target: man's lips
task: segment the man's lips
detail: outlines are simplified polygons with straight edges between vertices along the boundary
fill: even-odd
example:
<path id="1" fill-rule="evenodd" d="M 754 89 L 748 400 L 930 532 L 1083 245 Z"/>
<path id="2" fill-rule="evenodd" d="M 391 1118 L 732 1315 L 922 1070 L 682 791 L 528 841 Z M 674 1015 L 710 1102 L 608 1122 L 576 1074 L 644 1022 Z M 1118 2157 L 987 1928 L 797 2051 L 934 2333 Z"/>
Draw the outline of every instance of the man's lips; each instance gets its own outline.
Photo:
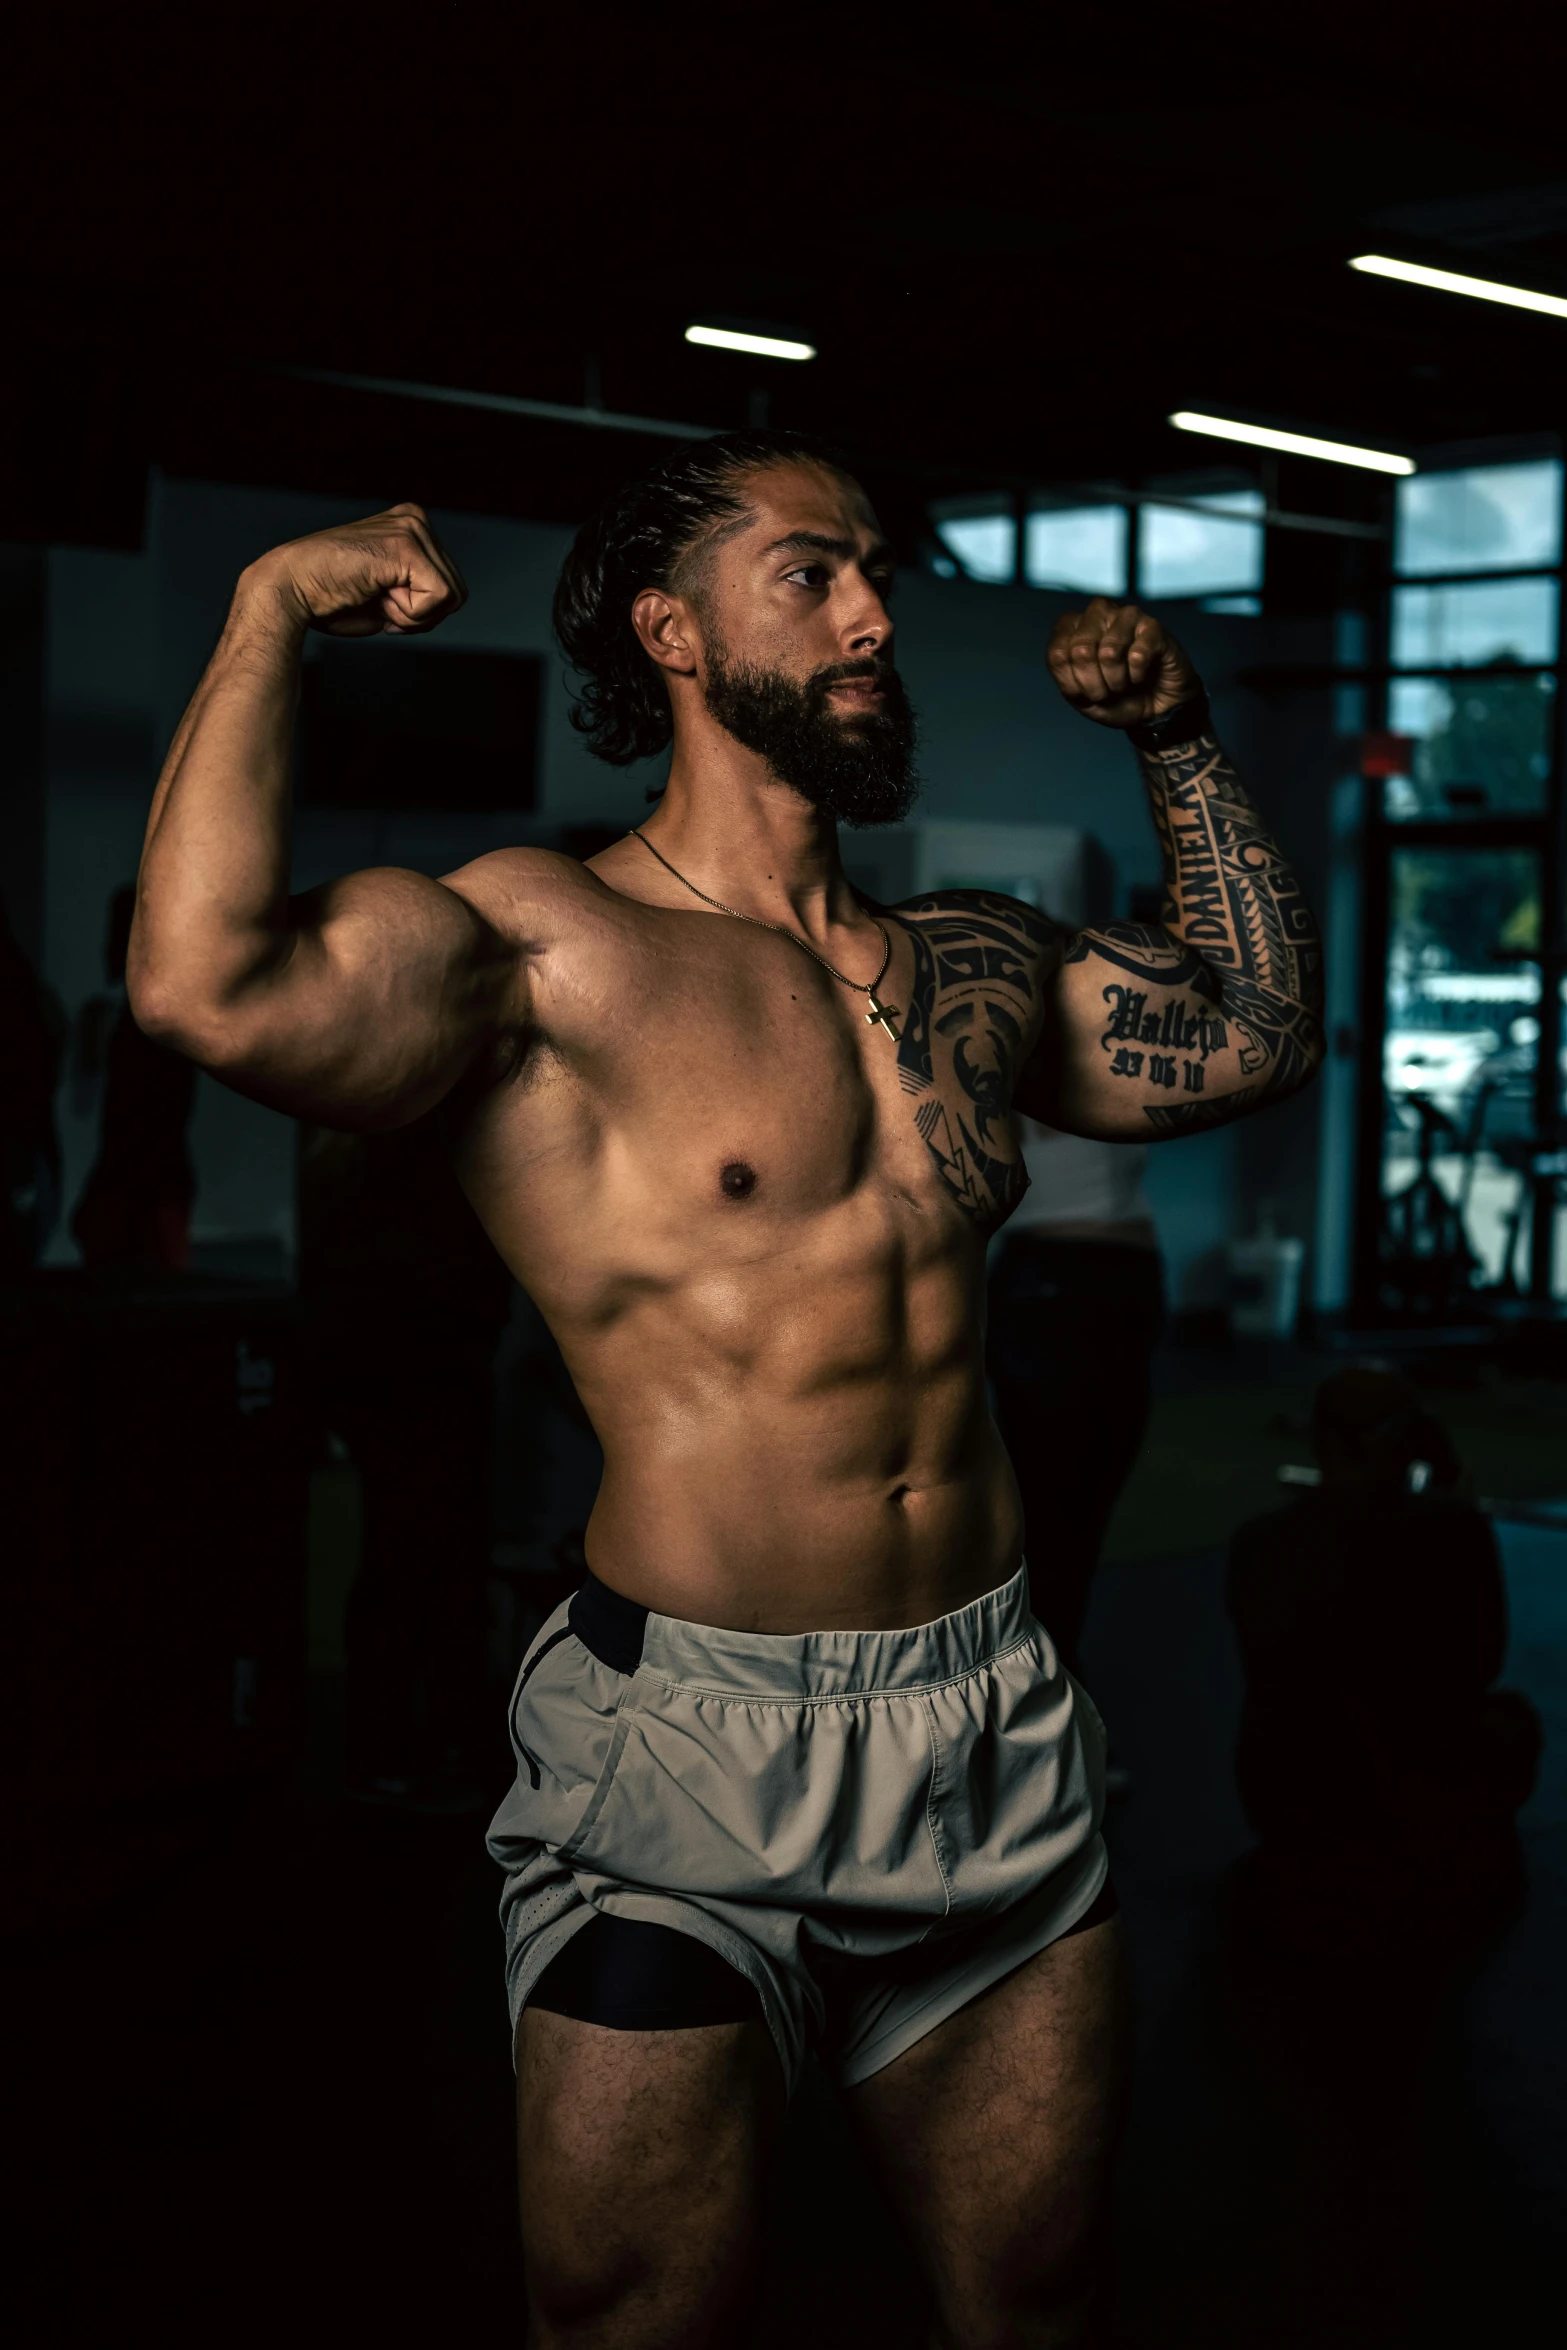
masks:
<path id="1" fill-rule="evenodd" d="M 831 693 L 844 695 L 857 700 L 868 702 L 877 701 L 883 698 L 885 689 L 880 681 L 874 678 L 852 678 L 838 681 L 830 688 Z"/>

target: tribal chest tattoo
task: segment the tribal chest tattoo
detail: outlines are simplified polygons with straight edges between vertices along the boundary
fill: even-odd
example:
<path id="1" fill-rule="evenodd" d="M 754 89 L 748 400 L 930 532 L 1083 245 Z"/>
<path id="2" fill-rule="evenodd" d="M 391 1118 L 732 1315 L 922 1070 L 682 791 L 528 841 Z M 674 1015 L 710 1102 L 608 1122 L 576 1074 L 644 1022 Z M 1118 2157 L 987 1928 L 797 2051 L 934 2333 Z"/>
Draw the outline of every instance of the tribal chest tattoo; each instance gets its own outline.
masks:
<path id="1" fill-rule="evenodd" d="M 1297 879 L 1252 804 L 1216 738 L 1207 733 L 1194 742 L 1140 758 L 1164 857 L 1164 898 L 1158 923 L 1108 922 L 1068 935 L 1019 901 L 982 890 L 953 890 L 916 899 L 896 909 L 914 954 L 911 996 L 898 1048 L 897 1072 L 943 1192 L 981 1231 L 999 1227 L 1028 1186 L 1013 1107 L 1088 1138 L 1128 1142 L 1189 1133 L 1227 1122 L 1298 1090 L 1321 1060 L 1321 954 L 1315 924 Z"/>
<path id="2" fill-rule="evenodd" d="M 899 1080 L 912 1102 L 914 1120 L 946 1195 L 976 1223 L 990 1228 L 1004 1220 L 1028 1186 L 1011 1108 L 1018 1070 L 1037 1033 L 1042 992 L 1056 930 L 1021 902 L 990 892 L 954 890 L 914 899 L 896 910 L 913 948 L 914 977 L 897 1058 Z"/>

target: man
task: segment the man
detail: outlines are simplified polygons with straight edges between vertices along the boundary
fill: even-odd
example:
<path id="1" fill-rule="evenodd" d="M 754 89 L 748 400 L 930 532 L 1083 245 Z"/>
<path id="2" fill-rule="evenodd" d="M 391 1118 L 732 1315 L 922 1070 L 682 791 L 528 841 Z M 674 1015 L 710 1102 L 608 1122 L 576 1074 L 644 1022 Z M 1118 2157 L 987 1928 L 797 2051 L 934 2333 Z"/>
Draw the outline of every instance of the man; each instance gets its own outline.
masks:
<path id="1" fill-rule="evenodd" d="M 106 1013 L 111 1017 L 102 1063 L 103 1078 L 97 1154 L 71 1221 L 86 1266 L 138 1266 L 182 1273 L 189 1265 L 191 1211 L 197 1184 L 187 1136 L 195 1104 L 196 1076 L 188 1061 L 146 1037 L 126 1007 L 123 993 L 137 892 L 125 884 L 110 899 L 105 947 L 105 972 L 115 995 L 85 1007 L 83 1044 L 97 1045 Z"/>
<path id="2" fill-rule="evenodd" d="M 65 1020 L 57 998 L 34 970 L 12 933 L 4 901 L 0 898 L 0 1282 L 27 1278 L 40 1256 L 58 1208 L 61 1176 L 61 1151 L 54 1106 L 63 1055 Z"/>
<path id="3" fill-rule="evenodd" d="M 1232 1537 L 1226 1593 L 1247 1684 L 1236 1760 L 1240 1795 L 1260 1846 L 1248 1869 L 1249 1914 L 1269 1940 L 1310 1951 L 1334 1940 L 1329 1920 L 1349 1898 L 1384 1952 L 1408 1949 L 1427 1959 L 1483 1938 L 1522 1890 L 1522 1860 L 1513 1817 L 1533 1788 L 1543 1739 L 1538 1714 L 1522 1692 L 1495 1686 L 1507 1652 L 1507 1601 L 1501 1560 L 1491 1520 L 1463 1493 L 1463 1471 L 1447 1431 L 1408 1378 L 1372 1361 L 1342 1369 L 1318 1386 L 1311 1413 L 1321 1485 L 1240 1526 Z"/>
<path id="4" fill-rule="evenodd" d="M 1027 1609 L 1015 1484 L 984 1401 L 984 1246 L 1023 1188 L 1012 1106 L 1089 1135 L 1146 1139 L 1228 1119 L 1304 1082 L 1317 1058 L 1315 933 L 1297 888 L 1214 740 L 1192 667 L 1154 618 L 1098 601 L 1057 628 L 1048 657 L 1061 690 L 1096 723 L 1137 728 L 1171 882 L 1166 926 L 1063 936 L 1008 898 L 963 891 L 884 910 L 857 901 L 839 866 L 835 822 L 896 818 L 911 801 L 911 724 L 892 656 L 892 559 L 859 484 L 785 435 L 708 441 L 645 475 L 578 537 L 556 598 L 561 641 L 587 680 L 578 719 L 596 750 L 622 763 L 673 744 L 667 788 L 645 828 L 588 860 L 503 851 L 443 880 L 372 871 L 288 898 L 288 752 L 301 642 L 312 624 L 343 635 L 428 629 L 463 601 L 462 582 L 415 505 L 272 551 L 242 575 L 227 628 L 172 747 L 150 819 L 133 975 L 138 1017 L 246 1092 L 313 1121 L 388 1128 L 444 1105 L 462 1178 L 491 1237 L 552 1324 L 606 1452 L 583 1589 L 533 1645 L 513 1705 L 518 1781 L 490 1836 L 505 1866 L 526 2249 L 535 2344 L 693 2345 L 737 2338 L 765 2151 L 808 2040 L 830 2060 L 927 2257 L 944 2342 L 1084 2342 L 1121 2059 L 1118 1940 L 1099 1835 L 1101 1731 Z"/>
<path id="5" fill-rule="evenodd" d="M 360 1546 L 346 1613 L 345 1773 L 352 1799 L 428 1813 L 480 1809 L 481 1708 L 490 1545 L 490 1442 L 494 1408 L 493 1360 L 510 1311 L 514 1284 L 454 1178 L 435 1120 L 425 1120 L 391 1133 L 367 1134 L 308 1127 L 301 1135 L 298 1174 L 301 1361 L 320 1436 L 336 1435 L 359 1474 Z"/>
<path id="6" fill-rule="evenodd" d="M 1029 1188 L 1012 1218 L 989 1284 L 988 1362 L 997 1417 L 1020 1486 L 1032 1606 L 1070 1672 L 1076 1673 L 1092 1583 L 1113 1510 L 1137 1460 L 1152 1410 L 1151 1361 L 1164 1321 L 1163 1262 L 1143 1180 L 1148 1152 L 1136 1144 L 1101 1142 L 1025 1119 L 1019 1125 Z M 1129 1784 L 1112 1766 L 1108 1786 Z M 1114 1411 L 1103 1408 L 1107 1391 L 1117 1397 Z"/>

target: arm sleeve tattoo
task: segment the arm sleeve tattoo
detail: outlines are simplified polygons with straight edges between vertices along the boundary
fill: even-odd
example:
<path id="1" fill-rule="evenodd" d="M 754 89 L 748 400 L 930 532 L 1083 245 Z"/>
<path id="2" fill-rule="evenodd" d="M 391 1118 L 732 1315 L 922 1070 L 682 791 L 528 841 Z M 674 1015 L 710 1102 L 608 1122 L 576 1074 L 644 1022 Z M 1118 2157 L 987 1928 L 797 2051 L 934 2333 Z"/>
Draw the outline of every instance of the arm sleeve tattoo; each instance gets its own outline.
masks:
<path id="1" fill-rule="evenodd" d="M 1095 1014 L 1101 1073 L 1123 1081 L 1155 1133 L 1173 1136 L 1226 1122 L 1299 1088 L 1321 1059 L 1322 958 L 1315 920 L 1294 873 L 1250 801 L 1218 739 L 1209 732 L 1193 744 L 1139 757 L 1163 854 L 1164 898 L 1159 926 L 1115 923 L 1077 935 L 1066 952 L 1066 964 L 1092 964 L 1102 1018 Z"/>

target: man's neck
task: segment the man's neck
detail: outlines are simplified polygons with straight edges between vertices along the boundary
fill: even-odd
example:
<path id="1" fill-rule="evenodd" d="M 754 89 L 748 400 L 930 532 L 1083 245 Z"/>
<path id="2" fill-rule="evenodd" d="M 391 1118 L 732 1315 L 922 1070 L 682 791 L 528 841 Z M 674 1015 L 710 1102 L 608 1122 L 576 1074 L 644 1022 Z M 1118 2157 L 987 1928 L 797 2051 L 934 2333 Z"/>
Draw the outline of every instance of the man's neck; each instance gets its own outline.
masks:
<path id="1" fill-rule="evenodd" d="M 660 805 L 639 828 L 686 881 L 736 911 L 790 927 L 820 941 L 836 929 L 859 929 L 866 923 L 840 864 L 836 819 L 772 777 L 763 760 L 735 744 L 735 758 L 690 757 L 678 748 Z"/>

